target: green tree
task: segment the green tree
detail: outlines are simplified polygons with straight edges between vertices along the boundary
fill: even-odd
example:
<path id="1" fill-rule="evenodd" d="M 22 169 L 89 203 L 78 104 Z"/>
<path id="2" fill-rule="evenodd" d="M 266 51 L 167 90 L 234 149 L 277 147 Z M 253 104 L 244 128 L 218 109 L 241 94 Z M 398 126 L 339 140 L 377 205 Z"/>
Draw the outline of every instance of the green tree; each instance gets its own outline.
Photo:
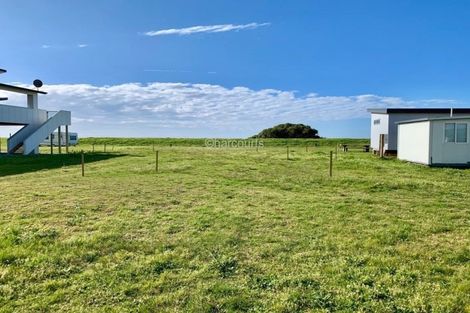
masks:
<path id="1" fill-rule="evenodd" d="M 286 123 L 284 124 L 280 124 L 273 127 L 262 130 L 258 135 L 252 136 L 255 138 L 320 138 L 317 130 L 307 125 L 301 124 L 296 124 Z"/>

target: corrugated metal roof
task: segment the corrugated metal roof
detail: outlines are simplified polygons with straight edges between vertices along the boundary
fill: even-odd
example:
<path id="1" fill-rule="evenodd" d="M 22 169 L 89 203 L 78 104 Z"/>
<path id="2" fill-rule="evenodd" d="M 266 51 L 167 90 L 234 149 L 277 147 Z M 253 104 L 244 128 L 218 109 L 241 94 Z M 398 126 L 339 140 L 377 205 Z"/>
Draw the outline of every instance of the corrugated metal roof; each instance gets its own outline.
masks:
<path id="1" fill-rule="evenodd" d="M 470 119 L 470 116 L 454 116 L 452 117 L 448 116 L 450 117 L 441 117 L 427 118 L 413 119 L 411 120 L 399 121 L 394 124 L 402 124 L 413 123 L 429 121 L 446 120 L 453 120 Z"/>
<path id="2" fill-rule="evenodd" d="M 411 113 L 409 114 L 416 113 L 449 113 L 450 115 L 451 110 L 452 110 L 454 114 L 469 114 L 470 116 L 470 108 L 415 108 L 371 108 L 366 110 L 369 111 L 367 112 L 379 114 L 402 113 Z"/>

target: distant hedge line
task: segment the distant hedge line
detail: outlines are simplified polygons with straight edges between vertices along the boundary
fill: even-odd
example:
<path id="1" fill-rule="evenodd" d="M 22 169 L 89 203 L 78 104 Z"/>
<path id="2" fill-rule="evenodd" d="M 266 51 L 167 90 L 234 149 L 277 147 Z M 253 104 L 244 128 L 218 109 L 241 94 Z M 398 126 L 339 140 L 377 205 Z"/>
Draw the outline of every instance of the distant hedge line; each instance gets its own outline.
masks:
<path id="1" fill-rule="evenodd" d="M 195 146 L 204 147 L 206 144 L 206 138 L 126 138 L 104 137 L 88 137 L 86 138 L 80 138 L 79 144 L 88 145 L 94 144 L 97 145 L 101 145 L 136 146 L 150 146 L 154 144 L 160 146 Z M 359 145 L 369 144 L 369 139 L 334 138 L 302 139 L 298 138 L 294 139 L 287 139 L 243 138 L 232 139 L 220 138 L 219 141 L 228 140 L 255 141 L 255 140 L 262 141 L 264 146 L 306 146 L 334 146 L 338 144 Z"/>

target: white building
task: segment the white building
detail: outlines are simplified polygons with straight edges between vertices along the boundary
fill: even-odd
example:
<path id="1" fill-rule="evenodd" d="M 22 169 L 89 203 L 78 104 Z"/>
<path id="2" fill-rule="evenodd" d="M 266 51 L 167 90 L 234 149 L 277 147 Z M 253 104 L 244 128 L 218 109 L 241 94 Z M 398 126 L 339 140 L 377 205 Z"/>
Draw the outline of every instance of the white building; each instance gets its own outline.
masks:
<path id="1" fill-rule="evenodd" d="M 66 138 L 66 134 L 62 132 L 60 135 L 60 141 L 59 138 L 59 134 L 58 132 L 54 132 L 54 133 L 45 138 L 45 139 L 41 144 L 41 146 L 58 146 L 59 142 L 64 143 L 68 140 L 69 145 L 73 146 L 78 144 L 78 133 L 70 132 L 68 134 L 68 138 Z"/>
<path id="2" fill-rule="evenodd" d="M 31 154 L 35 154 L 39 152 L 39 146 L 43 141 L 47 137 L 56 130 L 61 131 L 61 126 L 65 126 L 65 131 L 68 135 L 68 126 L 71 125 L 71 112 L 67 111 L 49 112 L 38 108 L 38 94 L 48 94 L 42 91 L 19 87 L 0 83 L 0 91 L 23 94 L 26 95 L 26 106 L 22 107 L 7 105 L 0 105 L 0 126 L 24 126 L 8 139 L 7 148 L 7 153 L 21 153 L 25 155 Z M 66 150 L 68 150 L 68 141 L 59 144 L 59 154 L 61 150 L 60 146 L 65 144 Z M 0 96 L 0 101 L 7 101 L 8 97 Z M 6 70 L 0 70 L 0 74 L 6 73 Z"/>
<path id="3" fill-rule="evenodd" d="M 465 117 L 457 117 L 427 118 L 415 120 L 403 121 L 398 123 L 398 159 L 429 165 L 449 165 L 456 166 L 463 165 L 467 166 L 470 165 L 470 153 L 469 132 L 470 116 Z"/>
<path id="4" fill-rule="evenodd" d="M 379 108 L 377 109 L 367 109 L 371 114 L 371 132 L 370 145 L 374 152 L 379 151 L 379 139 L 381 134 L 384 134 L 384 152 L 390 154 L 397 154 L 397 146 L 398 122 L 424 118 L 429 118 L 450 117 L 451 115 L 455 117 L 462 116 L 470 116 L 470 108 L 399 108 Z"/>

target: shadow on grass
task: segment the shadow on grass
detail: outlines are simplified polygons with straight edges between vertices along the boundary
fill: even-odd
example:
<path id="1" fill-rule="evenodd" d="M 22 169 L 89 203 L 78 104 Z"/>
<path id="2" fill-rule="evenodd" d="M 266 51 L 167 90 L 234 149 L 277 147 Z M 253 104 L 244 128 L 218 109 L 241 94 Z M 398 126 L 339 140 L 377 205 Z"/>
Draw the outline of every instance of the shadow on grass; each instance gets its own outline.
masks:
<path id="1" fill-rule="evenodd" d="M 51 155 L 34 155 L 30 156 L 16 155 L 0 155 L 0 177 L 15 175 L 49 169 L 54 169 L 66 166 L 78 165 L 81 164 L 81 153 L 69 153 L 71 154 Z M 126 156 L 126 154 L 110 153 L 85 153 L 85 163 L 97 162 L 114 158 Z"/>

